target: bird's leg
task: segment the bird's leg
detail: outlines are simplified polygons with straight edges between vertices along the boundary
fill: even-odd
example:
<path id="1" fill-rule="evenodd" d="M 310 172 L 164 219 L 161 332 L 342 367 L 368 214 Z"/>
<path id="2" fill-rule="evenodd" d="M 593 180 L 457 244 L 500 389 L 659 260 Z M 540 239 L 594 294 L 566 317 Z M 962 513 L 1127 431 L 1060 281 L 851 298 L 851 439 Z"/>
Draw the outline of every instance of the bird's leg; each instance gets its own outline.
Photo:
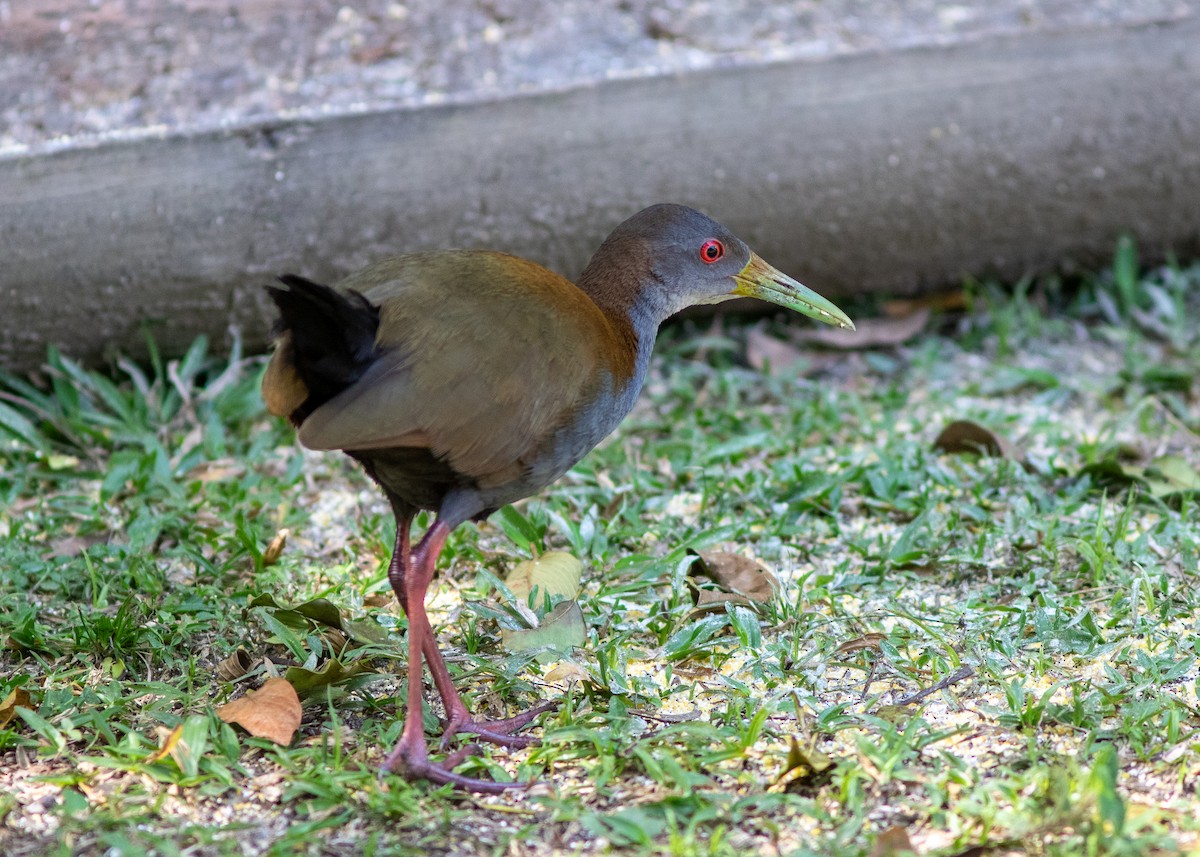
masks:
<path id="1" fill-rule="evenodd" d="M 510 718 L 491 721 L 474 720 L 457 690 L 438 647 L 431 626 L 426 622 L 422 651 L 446 710 L 446 722 L 441 744 L 442 750 L 446 749 L 457 734 L 468 733 L 490 743 L 511 748 L 527 747 L 537 743 L 537 738 L 510 734 L 525 727 L 542 713 L 558 706 L 557 701 L 543 704 Z M 409 616 L 410 627 L 417 620 L 408 612 L 406 586 L 410 555 L 409 535 L 412 515 L 396 508 L 396 538 L 388 572 L 388 579 L 402 607 Z"/>
<path id="2" fill-rule="evenodd" d="M 409 620 L 408 700 L 404 726 L 398 742 L 381 767 L 386 772 L 397 768 L 408 778 L 424 778 L 439 784 L 449 784 L 468 790 L 499 793 L 509 788 L 524 787 L 525 783 L 500 783 L 470 778 L 454 773 L 446 763 L 438 764 L 430 761 L 424 735 L 422 709 L 423 652 L 432 638 L 432 632 L 425 612 L 424 600 L 435 569 L 436 559 L 450 531 L 449 527 L 439 519 L 432 527 L 412 553 L 410 562 L 402 583 L 406 599 L 405 607 Z M 456 753 L 447 761 L 456 764 L 465 758 L 465 753 Z"/>
<path id="3" fill-rule="evenodd" d="M 409 618 L 410 632 L 417 618 L 409 612 L 406 582 L 410 556 L 410 534 L 412 514 L 393 503 L 396 525 L 396 537 L 388 571 L 388 578 L 401 607 Z M 457 703 L 457 709 L 461 709 L 464 717 L 469 718 L 469 714 L 457 693 L 439 650 L 431 627 L 427 621 L 422 636 L 423 641 L 422 654 L 428 663 L 436 687 L 445 704 L 450 722 L 454 721 L 451 699 Z M 422 615 L 425 614 L 422 598 Z"/>
<path id="4" fill-rule="evenodd" d="M 387 575 L 390 584 L 398 600 L 402 610 L 407 611 L 406 578 L 410 551 L 410 531 L 412 518 L 411 513 L 402 511 L 394 506 L 396 533 L 393 552 L 390 561 Z"/>
<path id="5" fill-rule="evenodd" d="M 429 666 L 445 708 L 447 718 L 440 747 L 445 750 L 458 733 L 468 733 L 490 743 L 511 748 L 518 748 L 536 745 L 540 740 L 532 736 L 512 734 L 528 725 L 541 714 L 557 707 L 559 701 L 551 701 L 534 707 L 512 717 L 498 720 L 478 720 L 473 718 L 454 685 L 435 642 L 433 649 L 434 655 L 429 658 Z"/>

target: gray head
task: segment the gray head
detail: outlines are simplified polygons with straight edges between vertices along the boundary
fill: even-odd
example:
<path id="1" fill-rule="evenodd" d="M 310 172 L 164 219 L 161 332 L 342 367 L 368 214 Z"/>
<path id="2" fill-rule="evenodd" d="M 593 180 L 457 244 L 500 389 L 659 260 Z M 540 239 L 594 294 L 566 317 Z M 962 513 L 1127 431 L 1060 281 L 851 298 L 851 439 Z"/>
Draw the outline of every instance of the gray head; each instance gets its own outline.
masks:
<path id="1" fill-rule="evenodd" d="M 852 321 L 836 306 L 764 262 L 745 243 L 726 228 L 697 210 L 678 204 L 656 204 L 637 213 L 618 226 L 601 245 L 580 278 L 579 285 L 591 294 L 604 293 L 612 299 L 626 295 L 628 300 L 616 301 L 632 309 L 636 306 L 661 320 L 690 305 L 717 302 L 740 296 L 758 297 L 833 325 L 853 329 Z"/>

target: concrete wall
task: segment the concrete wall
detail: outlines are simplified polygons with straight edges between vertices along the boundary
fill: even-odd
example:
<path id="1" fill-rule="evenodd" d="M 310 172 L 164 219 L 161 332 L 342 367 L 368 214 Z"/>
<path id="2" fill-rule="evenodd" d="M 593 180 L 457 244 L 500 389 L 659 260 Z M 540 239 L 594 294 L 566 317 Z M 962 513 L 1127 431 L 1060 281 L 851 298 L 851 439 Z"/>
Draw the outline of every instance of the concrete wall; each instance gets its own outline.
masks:
<path id="1" fill-rule="evenodd" d="M 833 297 L 876 291 L 909 293 L 956 281 L 967 272 L 1011 277 L 1063 267 L 1103 265 L 1121 231 L 1132 232 L 1148 256 L 1200 253 L 1200 20 L 1190 17 L 1152 25 L 994 37 L 962 44 L 629 80 L 499 101 L 276 122 L 224 131 L 139 139 L 0 157 L 0 366 L 22 371 L 39 363 L 49 342 L 90 360 L 115 346 L 136 349 L 146 322 L 168 350 L 180 348 L 199 331 L 221 338 L 229 324 L 241 325 L 251 345 L 262 344 L 268 315 L 260 286 L 284 270 L 330 280 L 384 254 L 444 246 L 485 246 L 516 252 L 574 275 L 611 226 L 647 203 L 670 200 L 695 204 L 733 228 L 773 264 Z"/>

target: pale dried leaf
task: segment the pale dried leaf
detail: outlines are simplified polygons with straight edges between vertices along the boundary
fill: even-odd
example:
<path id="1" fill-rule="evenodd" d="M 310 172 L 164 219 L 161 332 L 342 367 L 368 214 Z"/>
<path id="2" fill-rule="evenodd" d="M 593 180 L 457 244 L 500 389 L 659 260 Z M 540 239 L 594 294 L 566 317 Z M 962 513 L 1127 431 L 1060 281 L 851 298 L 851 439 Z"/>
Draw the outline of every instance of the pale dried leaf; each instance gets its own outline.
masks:
<path id="1" fill-rule="evenodd" d="M 553 598 L 574 599 L 579 594 L 582 571 L 582 563 L 571 554 L 560 551 L 550 551 L 537 558 L 518 563 L 505 579 L 505 583 L 519 601 L 526 602 L 535 588 L 539 591 L 539 599 L 547 595 Z"/>
<path id="2" fill-rule="evenodd" d="M 914 855 L 918 853 L 912 844 L 905 828 L 897 825 L 882 831 L 877 838 L 870 853 L 870 857 L 902 857 L 902 855 Z"/>
<path id="3" fill-rule="evenodd" d="M 31 708 L 31 698 L 29 692 L 23 688 L 14 688 L 0 703 L 0 728 L 5 727 L 15 716 L 17 707 Z"/>
<path id="4" fill-rule="evenodd" d="M 172 753 L 182 737 L 184 724 L 180 723 L 173 729 L 169 730 L 161 726 L 157 727 L 159 742 L 159 748 L 143 760 L 143 764 L 153 764 L 165 758 Z"/>
<path id="5" fill-rule="evenodd" d="M 567 684 L 589 680 L 589 676 L 586 670 L 578 664 L 569 661 L 565 661 L 560 663 L 546 673 L 543 678 L 546 682 L 556 684 Z"/>
<path id="6" fill-rule="evenodd" d="M 42 554 L 42 559 L 47 560 L 55 558 L 71 558 L 79 556 L 91 546 L 104 542 L 108 536 L 101 534 L 95 534 L 87 536 L 69 535 L 50 541 L 50 550 Z"/>
<path id="7" fill-rule="evenodd" d="M 262 555 L 262 559 L 264 566 L 270 566 L 276 563 L 279 559 L 283 551 L 290 533 L 290 529 L 284 528 L 278 531 Z"/>
<path id="8" fill-rule="evenodd" d="M 835 762 L 826 755 L 817 750 L 814 746 L 803 747 L 794 735 L 790 737 L 788 756 L 783 771 L 768 788 L 769 793 L 794 792 L 806 787 L 813 787 L 818 785 L 831 775 Z"/>
<path id="9" fill-rule="evenodd" d="M 747 337 L 746 352 L 746 359 L 750 366 L 759 371 L 767 370 L 773 373 L 785 370 L 804 360 L 804 353 L 791 344 L 771 336 L 758 327 L 751 329 Z"/>
<path id="10" fill-rule="evenodd" d="M 271 678 L 260 688 L 219 708 L 216 713 L 224 722 L 237 724 L 256 737 L 262 737 L 284 746 L 288 745 L 300 725 L 302 715 L 299 697 L 292 685 L 284 678 Z"/>

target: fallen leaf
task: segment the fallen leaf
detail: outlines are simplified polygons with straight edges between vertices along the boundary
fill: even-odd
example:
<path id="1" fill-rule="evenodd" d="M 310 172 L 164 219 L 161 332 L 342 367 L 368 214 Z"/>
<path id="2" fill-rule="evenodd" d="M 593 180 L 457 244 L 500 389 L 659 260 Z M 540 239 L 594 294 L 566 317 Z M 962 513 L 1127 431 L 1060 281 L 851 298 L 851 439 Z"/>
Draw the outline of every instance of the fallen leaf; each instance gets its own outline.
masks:
<path id="1" fill-rule="evenodd" d="M 23 688 L 14 688 L 0 703 L 0 728 L 4 728 L 16 716 L 15 707 L 31 708 L 31 698 L 29 692 Z"/>
<path id="2" fill-rule="evenodd" d="M 1149 481 L 1151 493 L 1160 498 L 1167 498 L 1172 496 L 1200 492 L 1200 473 L 1183 458 L 1176 455 L 1168 455 L 1156 459 L 1146 466 L 1143 475 Z"/>
<path id="3" fill-rule="evenodd" d="M 791 792 L 820 785 L 831 776 L 836 763 L 826 755 L 810 746 L 806 749 L 802 748 L 794 734 L 790 739 L 789 750 L 784 769 L 768 789 L 769 793 Z"/>
<path id="4" fill-rule="evenodd" d="M 768 334 L 759 327 L 755 327 L 748 332 L 746 348 L 746 360 L 751 367 L 759 371 L 779 372 L 805 360 L 805 354 L 793 345 Z"/>
<path id="5" fill-rule="evenodd" d="M 388 639 L 387 632 L 372 619 L 349 620 L 344 617 L 341 610 L 331 602 L 323 598 L 312 599 L 292 607 L 281 605 L 269 594 L 263 594 L 250 599 L 249 608 L 259 607 L 269 610 L 273 617 L 288 628 L 305 633 L 315 630 L 321 632 L 335 651 L 341 651 L 346 645 L 346 635 L 360 642 L 371 643 L 381 643 Z M 327 629 L 333 629 L 337 633 L 332 633 Z"/>
<path id="6" fill-rule="evenodd" d="M 298 694 L 307 695 L 316 690 L 332 685 L 344 683 L 354 677 L 373 672 L 370 666 L 363 661 L 354 661 L 349 664 L 344 664 L 336 659 L 329 659 L 317 670 L 311 670 L 300 667 L 288 667 L 285 672 L 285 677 Z"/>
<path id="7" fill-rule="evenodd" d="M 537 588 L 539 601 L 547 595 L 552 598 L 574 599 L 579 595 L 582 570 L 582 563 L 571 554 L 560 551 L 550 551 L 535 559 L 522 561 L 515 566 L 505 579 L 505 583 L 519 601 L 527 603 L 532 592 Z"/>
<path id="8" fill-rule="evenodd" d="M 284 746 L 290 743 L 301 722 L 302 715 L 299 697 L 294 687 L 285 678 L 271 678 L 261 687 L 217 709 L 217 713 L 222 721 L 239 725 L 254 737 L 262 737 Z"/>
<path id="9" fill-rule="evenodd" d="M 1096 487 L 1104 489 L 1124 489 L 1135 487 L 1155 498 L 1173 504 L 1181 502 L 1185 498 L 1200 498 L 1200 473 L 1184 458 L 1173 455 L 1159 457 L 1144 466 L 1123 463 L 1114 457 L 1087 465 L 1078 472 L 1077 478 L 1089 478 Z"/>
<path id="10" fill-rule="evenodd" d="M 180 723 L 174 729 L 168 730 L 164 727 L 158 727 L 158 731 L 160 743 L 158 748 L 155 752 L 143 759 L 143 764 L 153 764 L 165 758 L 173 752 L 183 735 L 184 724 Z"/>
<path id="11" fill-rule="evenodd" d="M 590 680 L 590 676 L 582 666 L 570 661 L 563 661 L 546 673 L 543 678 L 546 682 L 556 684 L 569 684 L 575 682 L 581 682 Z"/>
<path id="12" fill-rule="evenodd" d="M 583 646 L 586 641 L 586 626 L 581 608 L 576 601 L 565 601 L 556 605 L 537 628 L 515 630 L 501 629 L 501 643 L 509 653 L 541 651 L 552 660 L 570 653 L 573 648 Z"/>
<path id="13" fill-rule="evenodd" d="M 217 678 L 223 681 L 233 681 L 245 675 L 250 669 L 254 662 L 253 658 L 242 649 L 239 649 L 216 665 L 215 671 Z"/>
<path id="14" fill-rule="evenodd" d="M 279 559 L 283 551 L 290 533 L 290 529 L 284 528 L 278 531 L 262 555 L 262 559 L 264 566 L 270 566 L 275 564 Z"/>
<path id="15" fill-rule="evenodd" d="M 871 851 L 869 857 L 899 857 L 906 854 L 914 855 L 917 853 L 904 827 L 897 825 L 882 831 L 876 839 Z"/>
<path id="16" fill-rule="evenodd" d="M 363 601 L 364 606 L 378 609 L 388 607 L 395 603 L 395 597 L 394 593 L 381 591 L 364 596 Z"/>
<path id="17" fill-rule="evenodd" d="M 979 424 L 968 420 L 958 420 L 950 423 L 940 432 L 933 445 L 934 449 L 950 454 L 972 453 L 994 457 L 1012 457 L 1012 447 L 1003 437 Z"/>
<path id="18" fill-rule="evenodd" d="M 353 639 L 362 643 L 381 644 L 389 641 L 388 631 L 372 618 L 364 618 L 362 619 L 343 619 L 343 626 L 346 633 Z"/>
<path id="19" fill-rule="evenodd" d="M 770 603 L 780 591 L 780 585 L 774 574 L 758 561 L 733 552 L 701 552 L 689 550 L 689 554 L 697 558 L 689 570 L 688 576 L 697 612 L 710 612 L 724 609 L 726 604 L 753 606 Z M 716 585 L 716 590 L 693 583 L 693 578 L 702 578 Z"/>
<path id="20" fill-rule="evenodd" d="M 863 319 L 855 322 L 855 330 L 836 328 L 815 328 L 799 330 L 794 335 L 796 340 L 803 343 L 818 344 L 828 347 L 850 350 L 897 346 L 920 334 L 930 318 L 930 308 L 923 307 L 904 317 Z"/>
<path id="21" fill-rule="evenodd" d="M 105 541 L 108 536 L 101 534 L 94 534 L 89 536 L 71 535 L 53 540 L 50 544 L 50 550 L 42 554 L 41 558 L 45 560 L 56 558 L 71 558 L 79 556 L 90 547 Z"/>
<path id="22" fill-rule="evenodd" d="M 835 651 L 836 654 L 846 654 L 868 649 L 879 650 L 882 642 L 886 639 L 886 635 L 881 633 L 869 633 L 862 636 L 839 645 Z"/>
<path id="23" fill-rule="evenodd" d="M 245 472 L 244 466 L 230 459 L 220 459 L 199 464 L 189 472 L 188 476 L 204 483 L 217 482 L 226 482 L 239 479 Z"/>

